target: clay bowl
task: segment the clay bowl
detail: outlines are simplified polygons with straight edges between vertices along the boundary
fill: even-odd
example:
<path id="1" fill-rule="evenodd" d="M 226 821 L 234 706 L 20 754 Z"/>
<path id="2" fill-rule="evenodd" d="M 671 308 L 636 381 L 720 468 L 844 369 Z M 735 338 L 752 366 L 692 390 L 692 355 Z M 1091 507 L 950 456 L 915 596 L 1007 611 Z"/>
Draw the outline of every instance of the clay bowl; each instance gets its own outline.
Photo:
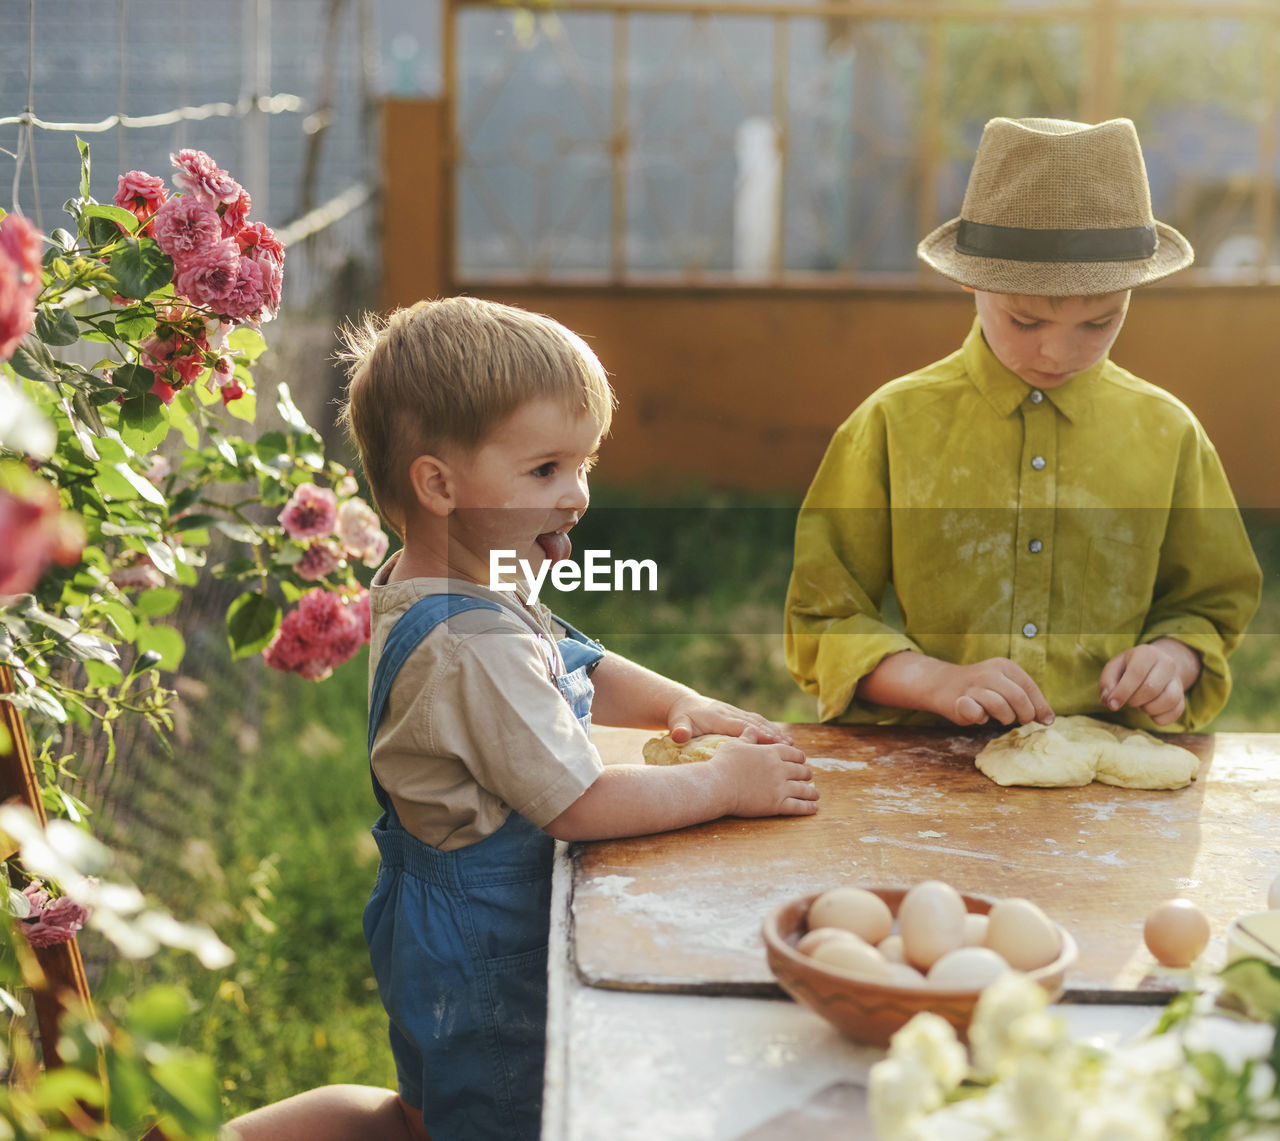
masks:
<path id="1" fill-rule="evenodd" d="M 887 1047 L 892 1035 L 918 1013 L 926 1010 L 939 1015 L 952 1025 L 963 1042 L 967 1029 L 981 992 L 911 988 L 868 981 L 840 969 L 816 961 L 796 950 L 796 942 L 807 932 L 806 916 L 819 891 L 783 904 L 764 921 L 763 932 L 767 960 L 780 986 L 794 999 L 819 1014 L 850 1039 L 868 1045 Z M 1066 930 L 1056 923 L 1061 942 L 1061 952 L 1055 961 L 1028 974 L 1055 1000 L 1063 994 L 1065 973 L 1077 959 L 1076 945 Z M 870 889 L 887 903 L 895 916 L 907 889 Z M 996 901 L 963 894 L 968 911 L 985 914 Z"/>

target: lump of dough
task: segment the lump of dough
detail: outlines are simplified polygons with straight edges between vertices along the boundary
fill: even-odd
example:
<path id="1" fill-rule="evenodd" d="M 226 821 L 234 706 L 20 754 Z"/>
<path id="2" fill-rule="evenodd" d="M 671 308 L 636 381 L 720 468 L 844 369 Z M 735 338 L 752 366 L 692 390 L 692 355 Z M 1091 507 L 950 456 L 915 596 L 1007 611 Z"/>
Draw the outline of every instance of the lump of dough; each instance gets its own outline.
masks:
<path id="1" fill-rule="evenodd" d="M 1085 785 L 1094 780 L 1123 787 L 1147 789 L 1182 788 L 1195 778 L 1200 760 L 1188 750 L 1162 741 L 1147 733 L 1080 715 L 1058 717 L 1050 727 L 1032 722 L 1005 733 L 987 744 L 976 758 L 976 767 L 997 784 L 1043 787 L 1068 787 Z"/>
<path id="2" fill-rule="evenodd" d="M 1119 726 L 1109 726 L 1116 740 L 1100 754 L 1095 780 L 1122 787 L 1146 789 L 1168 789 L 1184 787 L 1194 780 L 1200 764 L 1198 757 L 1187 749 L 1162 741 L 1143 731 Z"/>
<path id="3" fill-rule="evenodd" d="M 647 765 L 669 765 L 708 760 L 712 757 L 720 745 L 733 738 L 720 734 L 706 734 L 693 737 L 682 745 L 678 745 L 671 740 L 669 733 L 646 741 L 643 746 L 643 759 Z"/>

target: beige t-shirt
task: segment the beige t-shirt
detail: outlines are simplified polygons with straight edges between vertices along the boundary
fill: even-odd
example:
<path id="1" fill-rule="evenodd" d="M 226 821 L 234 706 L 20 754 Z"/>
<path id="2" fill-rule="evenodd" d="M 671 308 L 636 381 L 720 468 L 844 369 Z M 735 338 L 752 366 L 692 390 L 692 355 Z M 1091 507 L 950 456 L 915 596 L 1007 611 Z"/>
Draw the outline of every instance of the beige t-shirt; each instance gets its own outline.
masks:
<path id="1" fill-rule="evenodd" d="M 433 847 L 447 851 L 473 844 L 501 828 L 512 808 L 541 828 L 567 809 L 597 778 L 603 767 L 599 755 L 556 686 L 553 675 L 564 668 L 555 642 L 564 633 L 545 607 L 465 581 L 422 577 L 388 584 L 395 556 L 378 571 L 371 588 L 370 679 L 395 621 L 421 597 L 443 593 L 463 594 L 496 602 L 502 611 L 469 610 L 435 626 L 408 658 L 392 686 L 386 711 L 373 745 L 372 765 L 406 830 Z"/>

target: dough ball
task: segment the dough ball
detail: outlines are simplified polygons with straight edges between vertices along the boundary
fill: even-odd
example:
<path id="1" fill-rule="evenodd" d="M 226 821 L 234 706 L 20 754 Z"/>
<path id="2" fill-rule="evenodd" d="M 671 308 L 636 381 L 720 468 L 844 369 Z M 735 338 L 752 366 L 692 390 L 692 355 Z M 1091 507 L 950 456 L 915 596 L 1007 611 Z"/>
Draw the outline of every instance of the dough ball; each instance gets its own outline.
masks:
<path id="1" fill-rule="evenodd" d="M 1107 723 L 1084 715 L 1059 716 L 1051 726 L 1030 722 L 999 736 L 987 744 L 974 760 L 979 770 L 1001 786 L 1072 787 L 1089 784 L 1094 780 L 1123 787 L 1147 789 L 1170 789 L 1183 787 L 1194 780 L 1200 760 L 1187 749 L 1162 741 L 1145 732 Z"/>
<path id="2" fill-rule="evenodd" d="M 672 741 L 668 733 L 658 737 L 652 738 L 644 743 L 642 751 L 644 762 L 650 765 L 669 765 L 696 762 L 711 759 L 720 745 L 733 738 L 720 734 L 706 734 L 693 737 L 682 745 L 678 745 Z"/>

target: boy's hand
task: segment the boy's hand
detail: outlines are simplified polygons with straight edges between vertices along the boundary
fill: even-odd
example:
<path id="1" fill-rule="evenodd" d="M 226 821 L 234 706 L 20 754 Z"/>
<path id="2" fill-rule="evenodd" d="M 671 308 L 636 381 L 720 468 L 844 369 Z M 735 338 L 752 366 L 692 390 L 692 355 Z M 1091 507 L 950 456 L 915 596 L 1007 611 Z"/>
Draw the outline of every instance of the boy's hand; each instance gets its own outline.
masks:
<path id="1" fill-rule="evenodd" d="M 731 804 L 726 814 L 741 817 L 760 817 L 778 815 L 809 815 L 817 812 L 819 793 L 812 781 L 812 772 L 799 749 L 780 743 L 763 744 L 754 742 L 755 728 L 747 727 L 740 740 L 724 742 L 707 763 L 724 783 Z"/>
<path id="2" fill-rule="evenodd" d="M 789 744 L 793 741 L 782 727 L 758 714 L 742 710 L 728 703 L 691 693 L 682 695 L 673 701 L 667 712 L 667 723 L 671 738 L 677 744 L 684 744 L 693 736 L 714 733 L 740 737 L 749 728 L 754 731 L 753 740 L 763 743 L 779 742 Z"/>
<path id="3" fill-rule="evenodd" d="M 1188 645 L 1171 638 L 1160 638 L 1148 644 L 1137 645 L 1112 658 L 1103 669 L 1099 682 L 1100 697 L 1107 708 L 1116 711 L 1127 705 L 1143 711 L 1159 726 L 1175 722 L 1185 710 L 1185 693 L 1199 676 L 1201 665 L 1199 657 Z"/>
<path id="4" fill-rule="evenodd" d="M 1048 725 L 1054 718 L 1053 712 L 1038 686 L 1027 672 L 1008 658 L 993 658 L 962 666 L 949 663 L 939 663 L 931 704 L 924 706 L 960 725 L 984 724 L 992 718 L 1006 726 L 1015 722 L 1022 724 L 1035 720 Z"/>

